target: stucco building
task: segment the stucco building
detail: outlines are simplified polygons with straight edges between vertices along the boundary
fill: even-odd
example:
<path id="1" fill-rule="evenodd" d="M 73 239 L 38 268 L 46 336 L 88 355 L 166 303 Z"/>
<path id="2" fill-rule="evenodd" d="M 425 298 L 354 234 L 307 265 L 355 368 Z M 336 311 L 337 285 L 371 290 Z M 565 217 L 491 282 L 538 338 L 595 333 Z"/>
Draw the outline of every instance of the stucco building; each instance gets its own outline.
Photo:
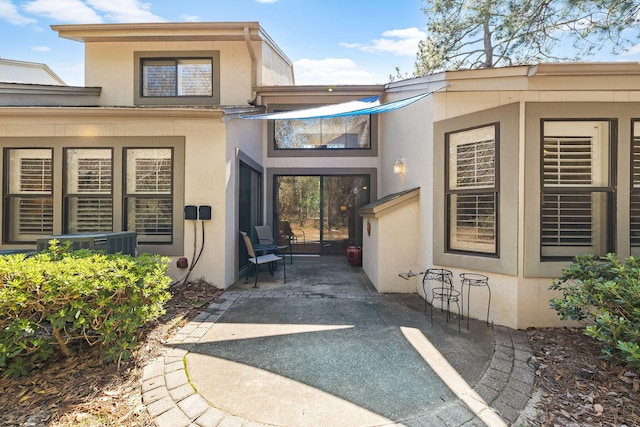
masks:
<path id="1" fill-rule="evenodd" d="M 377 86 L 295 86 L 293 64 L 258 23 L 196 23 L 61 25 L 52 27 L 60 36 L 85 43 L 85 87 L 0 82 L 0 142 L 3 158 L 0 174 L 3 182 L 1 250 L 30 249 L 42 235 L 136 230 L 139 250 L 172 257 L 171 274 L 177 279 L 185 274 L 175 259 L 200 260 L 190 273 L 225 289 L 239 280 L 247 258 L 237 232 L 267 222 L 278 234 L 291 228 L 296 252 L 318 254 L 343 252 L 346 245 L 363 246 L 363 269 L 380 292 L 423 292 L 419 275 L 404 279 L 398 274 L 432 267 L 489 275 L 492 294 L 490 320 L 514 328 L 559 324 L 550 307 L 548 286 L 575 254 L 616 252 L 622 257 L 640 252 L 640 161 L 640 68 L 637 64 L 553 64 L 443 73 Z M 243 117 L 269 112 L 288 111 L 378 97 L 384 104 L 426 93 L 431 94 L 408 106 L 379 114 L 297 120 L 247 120 Z M 487 293 L 474 290 L 471 317 L 484 318 Z M 200 217 L 185 220 L 185 205 L 203 209 Z"/>

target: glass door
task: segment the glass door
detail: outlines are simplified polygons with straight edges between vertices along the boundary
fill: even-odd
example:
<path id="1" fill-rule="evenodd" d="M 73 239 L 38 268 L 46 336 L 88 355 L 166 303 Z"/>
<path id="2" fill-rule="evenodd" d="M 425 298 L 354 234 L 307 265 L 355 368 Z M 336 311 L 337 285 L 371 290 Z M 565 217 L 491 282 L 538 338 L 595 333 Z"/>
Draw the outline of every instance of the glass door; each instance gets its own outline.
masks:
<path id="1" fill-rule="evenodd" d="M 239 216 L 238 221 L 239 227 L 239 231 L 245 231 L 251 236 L 256 225 L 262 225 L 262 174 L 244 163 L 240 161 L 239 168 Z M 238 245 L 239 267 L 241 268 L 248 264 L 248 255 L 243 242 Z M 239 234 L 237 236 L 240 242 L 242 241 Z"/>
<path id="2" fill-rule="evenodd" d="M 279 238 L 283 240 L 291 240 L 294 252 L 320 254 L 343 254 L 349 245 L 361 245 L 362 239 L 361 220 L 358 213 L 358 209 L 369 202 L 369 175 L 328 175 L 326 176 L 275 176 L 275 204 L 274 221 L 277 225 Z"/>

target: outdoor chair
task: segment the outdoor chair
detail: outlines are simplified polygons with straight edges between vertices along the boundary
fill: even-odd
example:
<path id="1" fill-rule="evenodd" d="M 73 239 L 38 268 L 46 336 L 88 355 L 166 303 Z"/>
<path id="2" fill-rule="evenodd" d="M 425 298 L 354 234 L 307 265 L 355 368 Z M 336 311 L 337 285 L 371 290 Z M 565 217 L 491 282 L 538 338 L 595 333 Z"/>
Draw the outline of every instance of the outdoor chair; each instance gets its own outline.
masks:
<path id="1" fill-rule="evenodd" d="M 290 243 L 278 245 L 273 236 L 273 234 L 269 225 L 263 225 L 259 226 L 255 226 L 255 230 L 257 235 L 258 243 L 254 248 L 257 252 L 266 251 L 282 253 L 284 258 L 284 252 L 289 248 L 290 257 L 290 261 L 292 265 L 293 257 L 292 247 Z"/>
<path id="2" fill-rule="evenodd" d="M 254 288 L 257 288 L 258 275 L 259 271 L 259 266 L 266 263 L 270 268 L 270 272 L 273 276 L 274 267 L 278 261 L 283 260 L 283 267 L 284 283 L 286 283 L 286 263 L 283 256 L 279 256 L 273 253 L 257 256 L 254 250 L 251 240 L 246 232 L 240 231 L 245 243 L 245 244 L 249 257 L 248 261 L 255 267 L 255 279 Z M 249 271 L 247 271 L 247 278 L 248 280 Z"/>

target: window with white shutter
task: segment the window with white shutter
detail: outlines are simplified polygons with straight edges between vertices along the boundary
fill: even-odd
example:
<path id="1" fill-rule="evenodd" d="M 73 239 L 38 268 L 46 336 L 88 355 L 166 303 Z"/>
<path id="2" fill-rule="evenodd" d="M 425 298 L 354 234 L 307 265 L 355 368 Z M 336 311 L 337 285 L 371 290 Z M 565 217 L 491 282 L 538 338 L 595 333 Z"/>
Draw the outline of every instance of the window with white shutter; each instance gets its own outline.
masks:
<path id="1" fill-rule="evenodd" d="M 52 149 L 5 149 L 5 155 L 7 166 L 5 173 L 6 191 L 5 195 L 8 230 L 8 242 L 32 242 L 42 235 L 51 235 L 53 231 L 53 191 L 52 184 L 53 170 L 52 166 L 53 154 Z"/>
<path id="2" fill-rule="evenodd" d="M 635 256 L 640 255 L 640 120 L 634 120 L 632 130 L 631 170 L 630 214 L 630 238 L 631 254 Z"/>
<path id="3" fill-rule="evenodd" d="M 446 191 L 448 228 L 447 251 L 475 252 L 486 254 L 497 254 L 498 175 L 496 150 L 497 146 L 498 124 L 490 125 L 446 134 L 448 173 Z"/>
<path id="4" fill-rule="evenodd" d="M 139 243 L 171 243 L 173 232 L 173 151 L 169 149 L 125 149 L 126 168 L 125 179 L 125 207 L 126 211 L 125 220 L 125 228 L 129 231 L 137 231 Z"/>
<path id="5" fill-rule="evenodd" d="M 606 121 L 544 121 L 543 126 L 541 195 L 541 258 L 570 258 L 580 254 L 589 253 L 603 255 L 608 251 L 611 233 L 609 223 L 612 196 L 613 192 L 610 175 L 610 134 L 611 124 Z"/>
<path id="6" fill-rule="evenodd" d="M 103 232 L 113 231 L 113 209 L 112 174 L 113 166 L 111 149 L 70 149 L 65 149 L 65 166 L 66 174 L 65 197 L 65 232 L 73 234 Z"/>

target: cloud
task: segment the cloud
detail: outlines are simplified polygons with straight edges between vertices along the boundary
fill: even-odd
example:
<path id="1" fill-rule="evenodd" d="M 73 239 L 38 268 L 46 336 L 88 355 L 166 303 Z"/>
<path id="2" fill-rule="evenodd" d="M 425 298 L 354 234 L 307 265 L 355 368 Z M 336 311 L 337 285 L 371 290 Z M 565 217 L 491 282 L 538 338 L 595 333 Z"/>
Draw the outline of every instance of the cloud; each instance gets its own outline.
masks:
<path id="1" fill-rule="evenodd" d="M 415 56 L 418 49 L 418 43 L 426 37 L 426 33 L 414 27 L 410 28 L 391 30 L 382 33 L 382 38 L 371 40 L 370 44 L 352 43 L 340 43 L 344 48 L 358 49 L 368 53 L 390 53 L 397 56 Z"/>
<path id="2" fill-rule="evenodd" d="M 46 17 L 58 22 L 63 22 L 68 24 L 79 23 L 91 24 L 92 23 L 101 23 L 102 19 L 95 11 L 79 0 L 35 0 L 24 4 L 23 9 L 27 12 L 36 15 Z"/>
<path id="3" fill-rule="evenodd" d="M 266 4 L 276 3 L 279 0 L 256 0 L 256 2 Z"/>
<path id="4" fill-rule="evenodd" d="M 0 19 L 4 20 L 14 25 L 22 25 L 33 24 L 37 22 L 35 19 L 31 18 L 21 15 L 15 5 L 9 0 L 0 0 Z"/>
<path id="5" fill-rule="evenodd" d="M 376 84 L 376 75 L 372 73 L 359 68 L 353 60 L 344 58 L 328 58 L 320 60 L 302 59 L 294 62 L 294 67 L 297 85 L 333 84 L 337 85 L 352 84 Z"/>
<path id="6" fill-rule="evenodd" d="M 183 15 L 182 18 L 183 21 L 188 22 L 198 22 L 200 21 L 200 17 L 196 15 Z"/>
<path id="7" fill-rule="evenodd" d="M 24 4 L 23 9 L 28 13 L 49 18 L 57 22 L 70 23 L 81 23 L 86 24 L 101 23 L 105 21 L 116 22 L 162 22 L 167 20 L 151 13 L 151 3 L 143 3 L 138 0 L 86 0 L 86 2 L 79 0 L 34 0 Z"/>
<path id="8" fill-rule="evenodd" d="M 151 3 L 143 3 L 138 0 L 87 0 L 88 4 L 99 12 L 104 13 L 109 20 L 115 22 L 128 22 L 132 23 L 141 22 L 164 22 L 167 20 L 151 13 Z"/>
<path id="9" fill-rule="evenodd" d="M 53 50 L 50 47 L 46 46 L 32 46 L 31 49 L 32 51 L 37 52 L 48 52 Z"/>

